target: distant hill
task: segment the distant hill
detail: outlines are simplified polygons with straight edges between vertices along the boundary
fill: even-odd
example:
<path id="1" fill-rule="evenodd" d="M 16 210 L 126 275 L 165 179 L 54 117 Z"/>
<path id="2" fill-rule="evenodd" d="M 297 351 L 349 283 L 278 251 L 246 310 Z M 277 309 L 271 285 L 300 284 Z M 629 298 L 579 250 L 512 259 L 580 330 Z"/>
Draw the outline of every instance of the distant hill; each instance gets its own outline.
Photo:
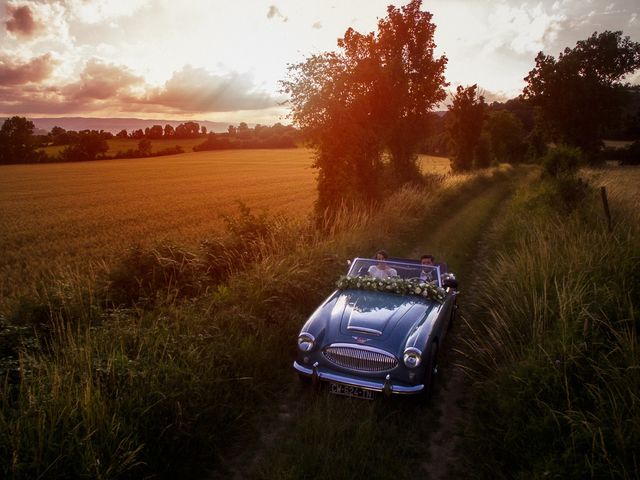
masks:
<path id="1" fill-rule="evenodd" d="M 131 118 L 106 118 L 84 117 L 49 117 L 47 118 L 29 118 L 34 124 L 36 131 L 49 132 L 54 126 L 58 126 L 67 130 L 101 130 L 108 131 L 115 134 L 125 128 L 129 134 L 132 130 L 143 129 L 156 125 L 161 125 L 163 128 L 167 123 L 175 127 L 188 120 L 145 119 Z M 232 123 L 224 122 L 215 122 L 203 120 L 192 120 L 201 126 L 205 126 L 208 131 L 217 133 L 226 132 L 228 127 Z M 254 124 L 248 124 L 249 128 L 255 126 Z"/>

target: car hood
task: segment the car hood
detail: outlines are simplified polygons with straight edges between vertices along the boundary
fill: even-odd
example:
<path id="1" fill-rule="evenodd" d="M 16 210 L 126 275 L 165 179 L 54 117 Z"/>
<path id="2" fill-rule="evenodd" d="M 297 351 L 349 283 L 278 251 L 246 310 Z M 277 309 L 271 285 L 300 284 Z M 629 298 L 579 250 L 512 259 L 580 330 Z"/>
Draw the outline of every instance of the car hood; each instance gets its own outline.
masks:
<path id="1" fill-rule="evenodd" d="M 434 302 L 420 297 L 411 295 L 405 296 L 391 293 L 375 292 L 359 290 L 345 290 L 339 292 L 331 313 L 331 322 L 335 325 L 340 325 L 340 334 L 351 337 L 358 336 L 364 336 L 384 342 L 388 337 L 405 337 L 426 318 L 426 314 L 433 306 Z"/>

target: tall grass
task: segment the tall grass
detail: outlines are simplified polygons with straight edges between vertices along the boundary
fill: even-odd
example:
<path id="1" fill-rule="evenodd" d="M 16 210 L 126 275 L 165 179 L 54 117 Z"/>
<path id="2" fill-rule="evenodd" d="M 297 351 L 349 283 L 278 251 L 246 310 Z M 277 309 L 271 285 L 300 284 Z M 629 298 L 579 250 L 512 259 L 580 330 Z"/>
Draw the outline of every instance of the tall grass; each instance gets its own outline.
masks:
<path id="1" fill-rule="evenodd" d="M 437 403 L 428 407 L 411 402 L 395 402 L 367 405 L 358 400 L 334 399 L 321 396 L 317 399 L 303 396 L 287 413 L 286 433 L 277 444 L 263 444 L 263 459 L 243 472 L 248 478 L 274 479 L 285 478 L 413 478 L 421 475 L 425 457 L 425 440 L 436 427 L 438 420 Z M 383 245 L 399 256 L 420 254 L 430 250 L 439 235 L 441 225 L 449 225 L 448 248 L 466 250 L 483 235 L 482 225 L 487 223 L 501 196 L 493 194 L 500 191 L 503 195 L 511 189 L 511 183 L 517 180 L 516 171 L 495 171 L 489 176 L 480 175 L 445 178 L 441 188 L 429 188 L 425 191 L 409 189 L 398 193 L 388 205 L 374 212 L 373 222 L 369 227 L 381 238 L 373 244 L 373 250 Z M 342 237 L 350 255 L 363 253 L 358 247 L 366 233 L 347 238 Z M 483 203 L 486 194 L 494 200 L 493 209 Z M 294 335 L 301 324 L 297 323 L 290 331 L 289 335 Z M 472 204 L 478 207 L 469 212 L 466 204 Z M 457 272 L 458 264 L 449 264 Z"/>
<path id="2" fill-rule="evenodd" d="M 277 448 L 272 448 L 265 459 L 252 470 L 248 478 L 264 479 L 285 479 L 292 480 L 304 478 L 340 479 L 353 478 L 382 479 L 397 478 L 416 478 L 415 465 L 409 462 L 398 462 L 404 456 L 419 458 L 423 455 L 421 443 L 412 440 L 428 433 L 413 421 L 410 415 L 405 415 L 386 404 L 367 403 L 329 396 L 311 395 L 307 392 L 300 392 L 301 400 L 292 413 L 294 428 L 290 428 L 282 438 Z M 421 412 L 413 411 L 414 415 Z"/>
<path id="3" fill-rule="evenodd" d="M 403 189 L 374 211 L 339 212 L 331 229 L 321 229 L 279 217 L 257 216 L 248 211 L 230 220 L 226 234 L 192 251 L 169 243 L 133 250 L 115 263 L 106 265 L 91 280 L 86 277 L 53 278 L 43 291 L 11 309 L 12 324 L 28 325 L 35 334 L 11 333 L 16 342 L 1 354 L 18 365 L 7 370 L 0 395 L 0 475 L 4 478 L 138 478 L 150 475 L 168 478 L 199 473 L 225 453 L 225 449 L 242 438 L 251 446 L 252 431 L 281 392 L 290 388 L 295 332 L 331 288 L 351 256 L 369 254 L 382 246 L 409 245 L 423 222 L 440 218 L 452 202 L 472 197 L 487 185 L 508 178 L 493 172 L 463 179 L 439 177 L 426 189 Z M 219 266 L 224 261 L 224 276 L 213 278 L 209 272 Z M 213 241 L 220 256 L 210 256 Z M 9 332 L 13 327 L 5 322 L 0 330 Z M 276 466 L 264 466 L 265 471 L 280 471 Z M 366 427 L 359 436 L 368 437 Z"/>
<path id="4" fill-rule="evenodd" d="M 555 188 L 545 184 L 520 192 L 520 202 L 515 202 L 505 229 L 509 233 L 502 238 L 511 247 L 490 266 L 475 309 L 485 314 L 467 321 L 472 334 L 467 341 L 467 366 L 475 383 L 472 421 L 467 430 L 466 446 L 470 452 L 471 476 L 485 478 L 638 478 L 640 462 L 640 362 L 638 346 L 640 291 L 640 229 L 636 222 L 618 222 L 613 232 L 608 231 L 602 218 L 598 192 L 593 191 L 573 210 L 568 211 L 557 198 L 547 196 Z M 620 211 L 616 211 L 617 218 L 633 218 Z"/>

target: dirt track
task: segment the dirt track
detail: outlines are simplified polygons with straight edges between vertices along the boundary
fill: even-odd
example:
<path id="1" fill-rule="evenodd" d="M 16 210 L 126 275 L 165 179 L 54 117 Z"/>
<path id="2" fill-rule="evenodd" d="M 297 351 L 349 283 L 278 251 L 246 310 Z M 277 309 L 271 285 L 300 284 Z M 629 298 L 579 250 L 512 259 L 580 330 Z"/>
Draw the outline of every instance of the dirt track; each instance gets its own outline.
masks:
<path id="1" fill-rule="evenodd" d="M 499 221 L 514 189 L 500 182 L 488 186 L 480 196 L 448 213 L 447 220 L 440 225 L 437 231 L 427 230 L 426 241 L 417 242 L 408 254 L 415 256 L 427 252 L 433 252 L 445 258 L 455 258 L 454 262 L 469 266 L 459 273 L 461 289 L 458 315 L 445 343 L 445 351 L 441 358 L 435 395 L 428 406 L 403 410 L 402 406 L 393 408 L 392 412 L 376 410 L 366 405 L 351 407 L 352 402 L 344 401 L 344 422 L 358 421 L 357 416 L 364 418 L 371 416 L 382 425 L 391 417 L 408 417 L 398 421 L 399 428 L 415 428 L 414 436 L 422 441 L 422 453 L 413 452 L 414 458 L 398 458 L 393 461 L 415 464 L 411 478 L 425 478 L 431 480 L 443 480 L 456 478 L 459 471 L 458 445 L 463 433 L 468 384 L 461 365 L 463 344 L 461 340 L 466 334 L 465 320 L 473 322 L 474 294 L 480 282 L 484 263 L 490 259 L 492 236 L 499 228 Z M 237 450 L 237 454 L 228 456 L 221 469 L 211 475 L 210 479 L 278 478 L 279 475 L 264 472 L 264 463 L 278 453 L 285 440 L 315 408 L 317 417 L 331 412 L 335 407 L 320 401 L 307 402 L 309 393 L 294 382 L 290 391 L 283 396 L 271 411 L 272 415 L 260 426 L 255 447 Z M 327 429 L 327 434 L 320 433 L 318 443 L 331 442 L 331 425 L 318 427 Z M 315 445 L 330 454 L 338 445 Z M 336 472 L 329 478 L 354 478 L 353 476 Z M 468 238 L 456 238 L 456 232 L 469 232 Z M 287 478 L 297 478 L 292 472 L 296 469 L 287 470 Z M 323 478 L 319 471 L 317 476 L 305 476 L 305 478 Z M 376 478 L 386 478 L 383 472 Z M 355 400 L 358 404 L 369 403 Z M 416 413 L 415 421 L 410 417 Z M 364 474 L 359 478 L 370 478 Z"/>
<path id="2" fill-rule="evenodd" d="M 503 201 L 497 204 L 493 224 L 489 226 L 485 236 L 476 245 L 475 254 L 468 277 L 461 294 L 457 319 L 450 332 L 447 352 L 440 369 L 444 380 L 438 384 L 438 392 L 434 400 L 441 411 L 437 429 L 433 431 L 428 443 L 428 460 L 421 464 L 422 470 L 428 480 L 446 480 L 460 478 L 460 470 L 464 463 L 459 450 L 460 442 L 464 433 L 464 421 L 468 404 L 467 392 L 469 380 L 463 369 L 464 358 L 460 351 L 465 348 L 462 341 L 469 332 L 466 322 L 472 323 L 477 310 L 474 293 L 481 287 L 481 272 L 486 270 L 491 257 L 491 244 L 499 229 L 503 215 L 501 215 L 506 203 Z"/>

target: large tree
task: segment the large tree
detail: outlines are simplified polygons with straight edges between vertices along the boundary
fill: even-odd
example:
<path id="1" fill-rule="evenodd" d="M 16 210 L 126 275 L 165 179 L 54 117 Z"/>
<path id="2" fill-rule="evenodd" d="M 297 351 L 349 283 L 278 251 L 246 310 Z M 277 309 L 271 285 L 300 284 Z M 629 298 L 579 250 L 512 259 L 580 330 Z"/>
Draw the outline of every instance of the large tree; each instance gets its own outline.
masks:
<path id="1" fill-rule="evenodd" d="M 101 155 L 104 155 L 108 150 L 108 144 L 103 133 L 95 131 L 86 131 L 80 132 L 77 141 L 60 152 L 59 156 L 62 161 L 83 161 L 94 160 Z"/>
<path id="2" fill-rule="evenodd" d="M 376 48 L 383 69 L 385 109 L 381 112 L 380 122 L 384 125 L 383 131 L 387 133 L 385 144 L 390 153 L 395 174 L 400 181 L 409 181 L 417 173 L 416 160 L 416 153 L 424 139 L 433 108 L 446 99 L 444 71 L 448 60 L 443 56 L 436 58 L 434 54 L 435 47 L 434 36 L 436 26 L 432 22 L 432 13 L 420 11 L 421 1 L 414 1 L 400 9 L 392 6 L 388 8 L 388 16 L 379 21 Z"/>
<path id="3" fill-rule="evenodd" d="M 525 135 L 522 123 L 510 110 L 503 109 L 488 112 L 484 124 L 484 128 L 489 140 L 491 155 L 491 159 L 497 162 L 519 163 L 524 160 L 527 147 L 525 141 Z"/>
<path id="4" fill-rule="evenodd" d="M 164 130 L 162 126 L 160 125 L 153 125 L 146 133 L 147 138 L 152 139 L 161 139 L 163 136 Z"/>
<path id="5" fill-rule="evenodd" d="M 420 12 L 421 0 L 413 0 L 403 8 L 387 7 L 387 17 L 379 21 L 377 33 L 361 34 L 350 28 L 338 42 L 339 51 L 313 55 L 303 62 L 290 66 L 287 79 L 282 82 L 283 92 L 289 94 L 293 121 L 300 127 L 307 140 L 317 148 L 315 167 L 319 169 L 318 184 L 319 196 L 317 205 L 319 212 L 344 201 L 375 200 L 388 181 L 380 178 L 383 152 L 388 150 L 394 179 L 403 183 L 419 173 L 415 165 L 416 152 L 424 136 L 428 114 L 445 96 L 444 70 L 447 59 L 443 56 L 435 58 L 433 36 L 435 30 L 430 12 Z"/>
<path id="6" fill-rule="evenodd" d="M 35 150 L 35 140 L 33 136 L 34 124 L 30 121 L 23 117 L 15 116 L 5 120 L 0 130 L 0 164 L 19 163 L 29 163 L 37 160 L 38 156 Z"/>
<path id="7" fill-rule="evenodd" d="M 540 108 L 543 118 L 557 140 L 581 148 L 588 154 L 596 153 L 601 144 L 601 135 L 604 126 L 616 118 L 625 99 L 625 86 L 622 81 L 626 75 L 633 72 L 640 67 L 640 44 L 632 41 L 627 37 L 622 37 L 622 32 L 606 31 L 600 34 L 595 33 L 586 40 L 579 41 L 573 49 L 566 48 L 556 59 L 541 52 L 537 55 L 535 68 L 531 70 L 525 80 L 527 84 L 523 91 L 523 97 Z"/>
<path id="8" fill-rule="evenodd" d="M 458 86 L 447 114 L 447 131 L 449 136 L 450 148 L 452 155 L 451 164 L 453 171 L 464 171 L 476 167 L 483 166 L 479 149 L 486 105 L 482 95 L 478 95 L 477 84 L 469 87 Z"/>

